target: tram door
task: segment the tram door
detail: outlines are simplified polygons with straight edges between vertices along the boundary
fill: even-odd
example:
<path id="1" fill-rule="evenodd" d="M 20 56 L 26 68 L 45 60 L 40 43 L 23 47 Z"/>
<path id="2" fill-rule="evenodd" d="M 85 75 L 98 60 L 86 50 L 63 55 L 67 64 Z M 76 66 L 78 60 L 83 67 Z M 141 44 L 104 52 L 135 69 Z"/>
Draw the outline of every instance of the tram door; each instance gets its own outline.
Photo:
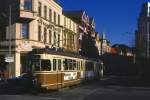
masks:
<path id="1" fill-rule="evenodd" d="M 57 88 L 61 88 L 62 86 L 62 80 L 63 82 L 62 76 L 63 78 L 62 71 L 62 60 L 60 59 L 53 59 L 53 71 L 56 71 L 56 76 Z"/>

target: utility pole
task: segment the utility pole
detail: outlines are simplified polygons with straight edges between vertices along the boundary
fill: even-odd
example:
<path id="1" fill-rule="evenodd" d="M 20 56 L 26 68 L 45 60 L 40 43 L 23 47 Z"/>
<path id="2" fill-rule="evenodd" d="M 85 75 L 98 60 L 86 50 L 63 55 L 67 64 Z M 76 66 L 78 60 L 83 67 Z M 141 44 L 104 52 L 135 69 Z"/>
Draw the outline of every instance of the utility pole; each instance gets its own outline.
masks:
<path id="1" fill-rule="evenodd" d="M 150 56 L 150 45 L 149 47 L 150 43 L 149 44 L 150 40 L 150 37 L 149 39 L 150 34 L 149 25 L 150 27 L 149 22 L 149 21 L 148 19 L 147 26 L 147 42 L 146 40 L 147 44 L 146 43 L 147 47 L 146 49 L 147 49 L 146 53 L 146 57 L 149 58 Z"/>
<path id="2" fill-rule="evenodd" d="M 10 4 L 9 7 L 9 56 L 10 58 L 12 54 L 11 53 L 11 19 L 12 13 L 11 15 L 12 10 L 12 6 Z M 9 71 L 9 78 L 12 77 L 12 73 L 11 62 L 9 62 L 9 69 L 8 67 Z"/>
<path id="3" fill-rule="evenodd" d="M 102 39 L 101 44 L 101 57 L 103 54 L 103 36 L 102 38 L 101 41 Z"/>

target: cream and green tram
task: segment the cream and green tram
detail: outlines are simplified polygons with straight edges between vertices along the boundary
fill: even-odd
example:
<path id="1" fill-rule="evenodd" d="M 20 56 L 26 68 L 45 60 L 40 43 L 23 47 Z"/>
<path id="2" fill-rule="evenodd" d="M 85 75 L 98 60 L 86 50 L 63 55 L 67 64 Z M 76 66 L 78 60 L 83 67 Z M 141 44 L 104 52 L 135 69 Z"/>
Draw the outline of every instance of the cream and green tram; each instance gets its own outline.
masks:
<path id="1" fill-rule="evenodd" d="M 74 55 L 69 55 L 62 53 L 41 53 L 39 54 L 31 54 L 30 57 L 28 65 L 32 70 L 32 73 L 36 76 L 38 84 L 39 84 L 43 87 L 49 89 L 57 89 L 70 86 L 76 85 L 80 83 L 85 80 L 87 80 L 94 79 L 98 74 L 96 73 L 100 72 L 96 69 L 100 66 L 96 66 L 100 64 L 99 62 L 87 59 L 80 56 Z"/>

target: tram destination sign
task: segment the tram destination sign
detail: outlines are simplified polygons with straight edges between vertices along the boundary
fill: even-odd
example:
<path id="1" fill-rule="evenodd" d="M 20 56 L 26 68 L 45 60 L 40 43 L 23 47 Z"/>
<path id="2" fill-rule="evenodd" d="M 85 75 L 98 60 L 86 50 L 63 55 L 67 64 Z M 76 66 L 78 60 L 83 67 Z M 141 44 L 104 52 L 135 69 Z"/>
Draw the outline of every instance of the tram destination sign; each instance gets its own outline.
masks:
<path id="1" fill-rule="evenodd" d="M 14 62 L 14 57 L 5 57 L 5 62 L 10 62 L 8 63 Z"/>

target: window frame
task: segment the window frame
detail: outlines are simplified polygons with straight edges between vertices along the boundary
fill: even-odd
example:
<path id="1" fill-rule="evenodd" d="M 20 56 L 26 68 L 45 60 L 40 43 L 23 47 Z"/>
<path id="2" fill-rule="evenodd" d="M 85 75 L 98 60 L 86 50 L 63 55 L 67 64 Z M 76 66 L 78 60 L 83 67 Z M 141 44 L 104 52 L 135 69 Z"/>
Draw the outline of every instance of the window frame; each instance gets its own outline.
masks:
<path id="1" fill-rule="evenodd" d="M 27 23 L 22 23 L 22 29 L 21 27 L 22 32 L 21 30 L 21 35 L 22 39 L 29 39 L 29 24 Z M 24 33 L 24 25 L 26 25 L 26 30 L 25 31 L 26 33 L 24 35 L 23 31 Z"/>
<path id="2" fill-rule="evenodd" d="M 44 9 L 44 18 L 47 19 L 47 6 L 45 4 Z"/>
<path id="3" fill-rule="evenodd" d="M 24 10 L 31 11 L 32 11 L 33 7 L 33 1 L 31 0 L 24 0 Z M 30 4 L 30 5 L 29 6 L 29 4 Z"/>
<path id="4" fill-rule="evenodd" d="M 41 18 L 42 14 L 42 3 L 40 2 L 38 2 L 38 14 Z"/>

